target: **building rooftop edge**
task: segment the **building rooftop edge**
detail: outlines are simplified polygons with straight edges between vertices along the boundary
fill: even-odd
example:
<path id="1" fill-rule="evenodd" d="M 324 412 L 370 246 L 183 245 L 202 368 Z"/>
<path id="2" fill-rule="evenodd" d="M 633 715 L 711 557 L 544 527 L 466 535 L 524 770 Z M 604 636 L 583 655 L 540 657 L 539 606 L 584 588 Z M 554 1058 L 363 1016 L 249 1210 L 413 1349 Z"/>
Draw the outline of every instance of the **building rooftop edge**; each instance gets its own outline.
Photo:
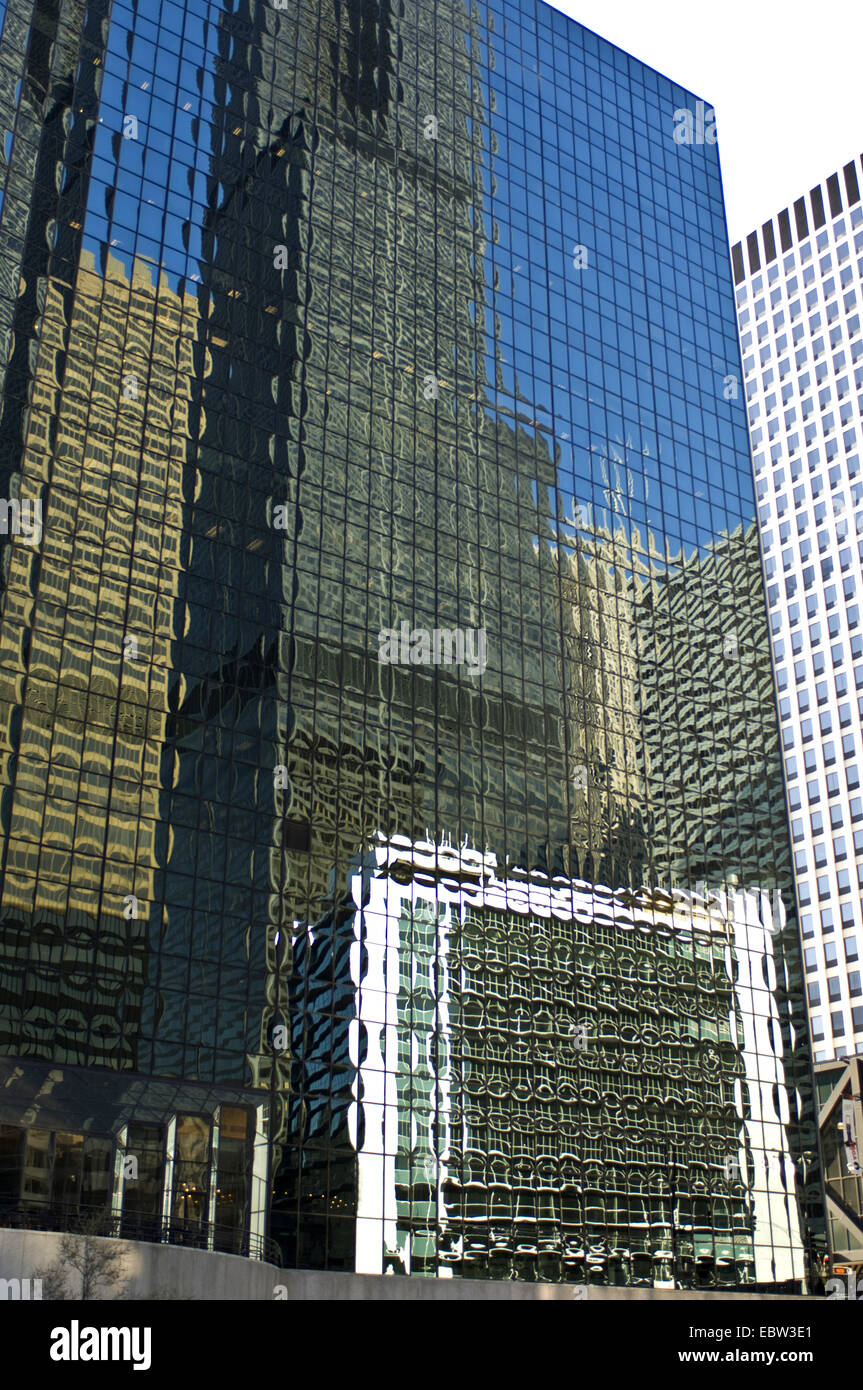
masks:
<path id="1" fill-rule="evenodd" d="M 731 253 L 735 287 L 776 261 L 784 254 L 831 222 L 863 201 L 863 153 L 854 157 L 776 213 L 731 246 Z M 744 261 L 744 246 L 747 254 Z"/>

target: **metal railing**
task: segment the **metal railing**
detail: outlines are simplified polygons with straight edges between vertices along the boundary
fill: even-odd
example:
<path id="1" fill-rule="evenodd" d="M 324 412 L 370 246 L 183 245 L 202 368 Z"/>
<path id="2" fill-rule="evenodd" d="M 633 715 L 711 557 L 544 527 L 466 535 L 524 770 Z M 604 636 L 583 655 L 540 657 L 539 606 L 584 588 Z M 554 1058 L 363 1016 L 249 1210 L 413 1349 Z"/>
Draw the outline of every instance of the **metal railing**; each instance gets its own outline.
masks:
<path id="1" fill-rule="evenodd" d="M 105 1207 L 64 1204 L 42 1205 L 20 1205 L 0 1207 L 0 1228 L 58 1232 L 170 1245 L 235 1255 L 281 1265 L 281 1250 L 272 1238 L 213 1223 L 172 1217 L 160 1217 L 135 1213 L 116 1213 Z"/>

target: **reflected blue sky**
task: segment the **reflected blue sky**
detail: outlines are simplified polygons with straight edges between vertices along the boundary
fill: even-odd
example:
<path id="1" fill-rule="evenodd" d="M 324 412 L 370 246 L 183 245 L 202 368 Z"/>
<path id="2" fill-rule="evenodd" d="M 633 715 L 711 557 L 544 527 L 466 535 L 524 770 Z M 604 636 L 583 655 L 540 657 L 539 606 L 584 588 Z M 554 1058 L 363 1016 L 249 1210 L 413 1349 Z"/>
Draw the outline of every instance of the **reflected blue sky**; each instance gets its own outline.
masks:
<path id="1" fill-rule="evenodd" d="M 755 518 L 743 397 L 724 399 L 727 378 L 741 379 L 736 329 L 728 286 L 728 256 L 714 145 L 677 146 L 672 139 L 673 110 L 696 99 L 682 88 L 668 88 L 639 62 L 544 7 L 536 35 L 516 26 L 511 6 L 483 5 L 470 57 L 484 75 L 479 84 L 487 115 L 484 223 L 486 302 L 481 308 L 488 344 L 485 393 L 490 405 L 541 425 L 557 451 L 558 487 L 574 525 L 589 515 L 591 526 L 653 532 L 658 551 L 689 554 Z M 109 30 L 83 244 L 101 264 L 109 253 L 130 267 L 135 254 L 159 267 L 174 288 L 201 281 L 201 235 L 213 149 L 208 134 L 224 115 L 215 100 L 215 68 L 230 57 L 219 21 L 221 5 L 163 3 L 152 19 L 115 5 Z M 578 247 L 584 247 L 588 265 L 578 270 L 573 263 Z"/>
<path id="2" fill-rule="evenodd" d="M 484 65 L 489 71 L 489 127 L 492 149 L 487 180 L 487 283 L 496 286 L 493 309 L 501 325 L 497 383 L 491 350 L 486 365 L 489 397 L 500 407 L 534 415 L 553 430 L 558 452 L 558 491 L 574 500 L 573 521 L 588 517 L 591 526 L 653 532 L 658 550 L 690 554 L 755 517 L 736 330 L 728 284 L 728 256 L 715 145 L 681 146 L 673 142 L 674 111 L 696 100 L 682 88 L 669 89 L 638 62 L 552 11 L 540 10 L 546 38 L 517 31 L 505 8 L 488 5 Z M 737 399 L 724 399 L 728 377 L 737 378 Z M 588 263 L 580 270 L 573 264 L 582 246 Z"/>

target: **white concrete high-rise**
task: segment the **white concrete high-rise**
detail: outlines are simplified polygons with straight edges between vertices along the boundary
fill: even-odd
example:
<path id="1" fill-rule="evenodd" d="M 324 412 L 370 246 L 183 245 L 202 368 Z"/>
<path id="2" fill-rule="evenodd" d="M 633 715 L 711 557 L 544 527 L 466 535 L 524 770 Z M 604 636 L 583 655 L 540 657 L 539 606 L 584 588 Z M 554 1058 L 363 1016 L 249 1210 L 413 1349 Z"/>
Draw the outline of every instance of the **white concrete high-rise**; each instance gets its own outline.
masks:
<path id="1" fill-rule="evenodd" d="M 863 1051 L 863 988 L 859 958 L 863 877 L 863 626 L 859 617 L 863 595 L 863 328 L 863 169 L 856 159 L 733 247 L 732 256 L 770 619 L 807 986 L 816 1062 Z"/>

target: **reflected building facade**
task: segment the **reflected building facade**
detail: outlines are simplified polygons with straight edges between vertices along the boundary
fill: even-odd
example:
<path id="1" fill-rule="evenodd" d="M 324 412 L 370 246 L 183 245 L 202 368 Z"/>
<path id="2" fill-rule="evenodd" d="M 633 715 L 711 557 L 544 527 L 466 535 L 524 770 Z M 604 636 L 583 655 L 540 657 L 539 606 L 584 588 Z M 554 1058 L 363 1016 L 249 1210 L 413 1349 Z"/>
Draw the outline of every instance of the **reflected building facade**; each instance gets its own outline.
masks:
<path id="1" fill-rule="evenodd" d="M 60 0 L 48 58 L 39 7 L 8 7 L 0 48 L 23 83 L 2 215 L 22 221 L 3 266 L 7 361 L 5 498 L 42 502 L 40 534 L 3 532 L 0 939 L 15 980 L 4 1000 L 3 1190 L 8 1209 L 69 1206 L 66 1153 L 147 1152 L 148 1185 L 102 1184 L 113 1219 L 255 1254 L 270 1237 L 285 1264 L 437 1275 L 802 1286 L 818 1221 L 812 1095 L 776 736 L 744 411 L 721 388 L 739 363 L 716 150 L 675 142 L 675 113 L 696 98 L 546 6 L 434 0 L 312 0 L 164 5 L 156 21 L 116 4 L 103 14 Z M 380 862 L 381 846 L 451 846 L 464 871 Z M 427 658 L 439 635 L 484 645 L 482 668 Z M 587 1051 L 573 1054 L 566 1032 L 590 1017 Z M 407 649 L 384 661 L 384 634 L 405 628 Z M 761 971 L 756 1008 L 740 981 Z M 774 1150 L 782 1178 L 759 1177 Z"/>
<path id="2" fill-rule="evenodd" d="M 397 838 L 377 844 L 352 875 L 342 930 L 352 937 L 353 1012 L 340 1011 L 352 1096 L 345 1091 L 347 1131 L 357 1154 L 356 1269 L 363 1272 L 696 1287 L 790 1285 L 806 1279 L 787 1109 L 781 1104 L 791 1076 L 782 1046 L 781 989 L 774 958 L 774 901 L 767 893 L 612 890 L 585 882 L 525 874 L 499 880 L 494 855 Z M 332 924 L 321 924 L 325 947 L 332 947 Z"/>

